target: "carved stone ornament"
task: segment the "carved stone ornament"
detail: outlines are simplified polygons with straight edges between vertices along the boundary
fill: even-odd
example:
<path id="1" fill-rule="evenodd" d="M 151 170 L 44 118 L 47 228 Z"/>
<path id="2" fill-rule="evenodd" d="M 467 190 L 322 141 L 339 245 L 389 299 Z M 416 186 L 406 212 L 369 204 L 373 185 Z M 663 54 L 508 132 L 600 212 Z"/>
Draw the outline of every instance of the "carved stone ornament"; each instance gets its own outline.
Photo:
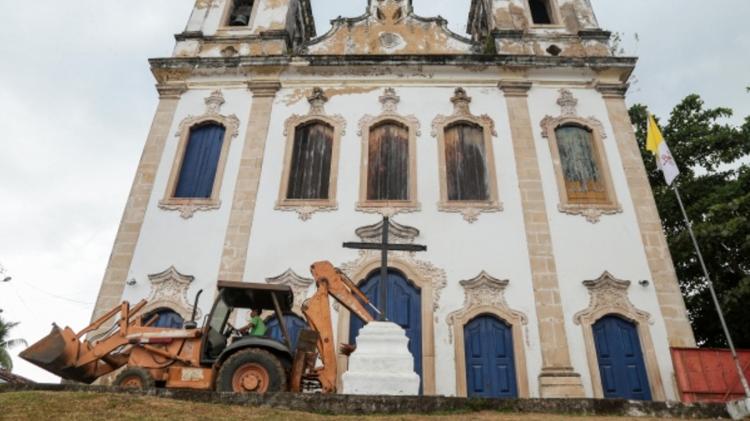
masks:
<path id="1" fill-rule="evenodd" d="M 439 140 L 439 161 L 441 197 L 438 207 L 440 212 L 460 213 L 466 221 L 472 224 L 478 221 L 479 217 L 482 213 L 494 213 L 503 211 L 503 205 L 498 199 L 496 176 L 494 169 L 494 155 L 492 151 L 491 139 L 485 139 L 486 151 L 486 159 L 489 181 L 490 199 L 485 201 L 448 201 L 445 153 L 445 144 L 444 133 L 447 126 L 459 122 L 467 122 L 475 124 L 483 128 L 485 138 L 497 137 L 494 120 L 486 114 L 478 116 L 471 113 L 470 106 L 472 98 L 468 96 L 465 90 L 459 87 L 455 91 L 454 96 L 450 99 L 454 107 L 453 115 L 439 115 L 432 121 L 431 136 Z"/>
<path id="2" fill-rule="evenodd" d="M 416 259 L 416 252 L 393 251 L 389 253 L 389 260 L 395 268 L 406 268 L 422 281 L 427 282 L 432 286 L 432 295 L 433 311 L 437 311 L 442 291 L 447 285 L 447 277 L 445 271 L 437 267 L 430 262 Z M 381 254 L 379 250 L 359 250 L 359 257 L 355 260 L 341 264 L 340 269 L 350 278 L 357 283 L 356 277 L 361 270 L 374 262 L 380 263 Z M 407 244 L 413 243 L 419 234 L 419 230 L 413 227 L 398 224 L 391 221 L 390 226 L 389 241 L 393 243 Z M 376 230 L 382 229 L 382 221 L 378 224 L 361 227 L 355 231 L 358 237 L 364 242 L 374 242 L 381 241 L 381 233 L 376 234 Z"/>
<path id="3" fill-rule="evenodd" d="M 383 95 L 378 98 L 382 106 L 382 111 L 378 116 L 365 115 L 360 119 L 358 134 L 361 138 L 362 146 L 362 160 L 360 180 L 360 192 L 359 201 L 356 206 L 356 210 L 365 213 L 373 213 L 389 217 L 402 213 L 420 212 L 421 207 L 416 198 L 416 140 L 421 134 L 421 126 L 419 120 L 413 115 L 402 115 L 398 113 L 398 106 L 400 99 L 394 88 L 385 88 Z M 367 172 L 370 129 L 377 124 L 389 120 L 394 121 L 407 127 L 408 131 L 409 155 L 408 169 L 409 173 L 409 200 L 397 201 L 368 201 L 366 191 Z"/>
<path id="4" fill-rule="evenodd" d="M 500 280 L 493 277 L 483 270 L 478 276 L 469 280 L 464 280 L 459 282 L 464 289 L 465 297 L 464 303 L 462 308 L 449 314 L 446 319 L 449 326 L 449 341 L 453 343 L 453 337 L 454 325 L 466 315 L 477 309 L 484 307 L 490 307 L 509 322 L 517 320 L 523 325 L 528 325 L 528 319 L 525 314 L 512 310 L 508 305 L 505 298 L 505 290 L 509 284 L 509 280 Z"/>
<path id="5" fill-rule="evenodd" d="M 376 0 L 370 2 L 374 10 L 373 14 L 378 21 L 387 25 L 392 25 L 401 22 L 411 11 L 411 1 L 405 0 Z"/>
<path id="6" fill-rule="evenodd" d="M 267 283 L 275 285 L 282 285 L 291 287 L 294 297 L 293 310 L 300 315 L 302 314 L 302 303 L 306 300 L 309 289 L 314 284 L 314 280 L 310 278 L 305 278 L 299 275 L 290 268 L 285 272 L 278 276 L 266 279 Z"/>
<path id="7" fill-rule="evenodd" d="M 163 210 L 180 212 L 180 216 L 184 219 L 192 218 L 196 212 L 217 210 L 222 206 L 218 195 L 226 157 L 231 139 L 238 137 L 240 121 L 236 115 L 221 115 L 221 107 L 226 102 L 221 91 L 217 89 L 204 99 L 206 110 L 204 114 L 197 116 L 190 115 L 181 121 L 175 136 L 180 139 L 177 151 L 177 155 L 172 170 L 166 195 L 159 203 L 159 208 Z M 191 128 L 206 122 L 212 122 L 220 124 L 225 128 L 224 140 L 222 144 L 222 150 L 211 198 L 177 198 L 171 197 L 178 181 L 180 164 L 189 140 Z"/>
<path id="8" fill-rule="evenodd" d="M 347 125 L 346 119 L 340 114 L 330 115 L 325 112 L 325 105 L 329 100 L 322 88 L 315 87 L 307 99 L 310 105 L 310 109 L 306 115 L 294 114 L 285 121 L 283 134 L 287 141 L 284 171 L 282 175 L 279 198 L 274 209 L 281 211 L 296 212 L 300 220 L 307 221 L 311 219 L 314 213 L 321 212 L 330 212 L 338 210 L 338 205 L 335 198 L 338 172 L 338 152 L 341 139 L 345 134 Z M 329 181 L 329 198 L 316 200 L 306 199 L 287 199 L 286 189 L 288 185 L 291 170 L 292 150 L 294 144 L 296 128 L 314 121 L 322 122 L 333 127 L 333 143 L 331 165 L 331 177 Z"/>
<path id="9" fill-rule="evenodd" d="M 560 203 L 557 209 L 562 213 L 581 216 L 594 225 L 599 222 L 602 216 L 622 213 L 623 209 L 617 200 L 615 191 L 611 179 L 610 171 L 606 156 L 603 152 L 604 142 L 607 137 L 602 122 L 593 116 L 587 117 L 580 117 L 577 109 L 578 101 L 568 89 L 560 89 L 557 103 L 561 108 L 561 114 L 556 117 L 546 115 L 540 124 L 542 131 L 542 137 L 549 140 L 560 196 Z M 571 124 L 587 128 L 592 132 L 596 145 L 595 149 L 610 199 L 608 203 L 588 203 L 584 204 L 572 203 L 568 200 L 557 143 L 556 131 L 561 125 Z"/>
<path id="10" fill-rule="evenodd" d="M 592 324 L 601 318 L 609 314 L 617 314 L 640 323 L 648 323 L 653 324 L 650 314 L 644 311 L 638 309 L 633 305 L 628 296 L 628 289 L 632 282 L 618 279 L 613 276 L 608 272 L 604 272 L 598 279 L 585 281 L 582 284 L 589 290 L 590 298 L 589 306 L 586 309 L 575 314 L 574 318 L 575 324 Z"/>
<path id="11" fill-rule="evenodd" d="M 151 285 L 151 290 L 147 301 L 148 303 L 141 312 L 144 314 L 163 308 L 167 308 L 176 312 L 185 320 L 189 320 L 192 316 L 193 306 L 187 296 L 189 287 L 195 278 L 192 276 L 182 274 L 172 266 L 168 269 L 160 273 L 156 274 L 148 275 Z M 201 316 L 200 308 L 196 313 L 196 320 L 200 320 Z"/>

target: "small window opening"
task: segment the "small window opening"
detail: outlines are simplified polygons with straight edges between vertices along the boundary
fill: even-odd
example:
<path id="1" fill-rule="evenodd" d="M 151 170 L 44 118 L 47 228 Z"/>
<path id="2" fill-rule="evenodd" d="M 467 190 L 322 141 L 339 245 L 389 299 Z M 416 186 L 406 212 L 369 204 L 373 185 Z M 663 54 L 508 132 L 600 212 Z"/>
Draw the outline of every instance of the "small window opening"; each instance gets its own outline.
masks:
<path id="1" fill-rule="evenodd" d="M 254 0 L 235 0 L 233 6 L 229 21 L 229 26 L 247 26 L 249 25 L 252 12 L 253 8 Z"/>
<path id="2" fill-rule="evenodd" d="M 549 0 L 529 0 L 529 4 L 532 18 L 534 24 L 553 24 L 551 11 L 549 5 Z"/>

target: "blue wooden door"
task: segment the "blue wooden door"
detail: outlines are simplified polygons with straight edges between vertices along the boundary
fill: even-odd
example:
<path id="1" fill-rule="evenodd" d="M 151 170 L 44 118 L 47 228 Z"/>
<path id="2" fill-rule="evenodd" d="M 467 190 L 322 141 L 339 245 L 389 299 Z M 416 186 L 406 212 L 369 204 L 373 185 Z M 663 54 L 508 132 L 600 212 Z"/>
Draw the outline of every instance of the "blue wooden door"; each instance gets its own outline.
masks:
<path id="1" fill-rule="evenodd" d="M 419 289 L 414 286 L 400 273 L 394 271 L 388 273 L 387 286 L 387 318 L 405 329 L 409 341 L 408 348 L 415 360 L 415 371 L 422 379 L 422 345 L 421 294 Z M 372 275 L 365 283 L 359 286 L 362 291 L 375 306 L 379 308 L 379 297 L 380 273 Z M 350 343 L 354 343 L 363 323 L 358 317 L 352 315 L 350 321 Z M 371 314 L 377 319 L 376 313 L 370 309 Z M 420 394 L 422 388 L 420 383 Z"/>
<path id="2" fill-rule="evenodd" d="M 605 398 L 620 398 L 634 400 L 651 400 L 651 393 L 636 325 L 615 316 L 607 316 L 594 323 L 593 330 L 603 390 Z"/>
<path id="3" fill-rule="evenodd" d="M 296 348 L 300 331 L 309 328 L 305 320 L 295 314 L 288 313 L 284 315 L 284 320 L 289 334 L 292 347 L 292 353 L 296 352 Z M 273 316 L 266 321 L 266 325 L 268 330 L 268 336 L 280 342 L 285 343 L 285 340 L 277 318 Z"/>
<path id="4" fill-rule="evenodd" d="M 507 398 L 513 398 L 518 397 L 513 344 L 512 328 L 497 318 L 487 315 L 483 315 L 474 319 L 464 326 L 464 340 L 468 397 Z"/>

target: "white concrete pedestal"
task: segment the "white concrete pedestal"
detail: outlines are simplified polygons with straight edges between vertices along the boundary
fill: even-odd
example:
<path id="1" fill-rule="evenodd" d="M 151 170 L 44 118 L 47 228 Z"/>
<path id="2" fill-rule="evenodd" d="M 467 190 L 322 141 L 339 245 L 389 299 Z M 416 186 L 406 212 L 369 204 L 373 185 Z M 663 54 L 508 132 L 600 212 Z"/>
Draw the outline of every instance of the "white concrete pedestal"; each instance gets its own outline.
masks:
<path id="1" fill-rule="evenodd" d="M 732 419 L 737 420 L 741 420 L 750 417 L 750 398 L 744 398 L 746 399 L 734 401 L 727 404 L 727 409 Z"/>
<path id="2" fill-rule="evenodd" d="M 408 349 L 408 339 L 403 329 L 395 323 L 387 322 L 370 322 L 361 329 L 356 340 L 357 349 L 349 358 L 349 370 L 342 375 L 343 394 L 362 395 L 389 395 L 406 396 L 419 394 L 420 377 L 414 372 L 414 359 Z"/>

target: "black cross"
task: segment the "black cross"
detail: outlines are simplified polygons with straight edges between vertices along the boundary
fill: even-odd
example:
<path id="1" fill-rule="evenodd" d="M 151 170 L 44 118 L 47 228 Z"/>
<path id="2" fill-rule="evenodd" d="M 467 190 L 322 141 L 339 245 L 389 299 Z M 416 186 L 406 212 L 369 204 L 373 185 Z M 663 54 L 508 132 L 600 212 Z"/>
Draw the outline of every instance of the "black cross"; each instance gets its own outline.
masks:
<path id="1" fill-rule="evenodd" d="M 381 250 L 381 265 L 380 276 L 381 280 L 379 290 L 380 311 L 381 310 L 380 318 L 381 322 L 386 320 L 387 302 L 388 255 L 388 251 L 405 251 L 414 252 L 427 251 L 427 246 L 411 244 L 389 244 L 389 218 L 384 216 L 382 231 L 382 243 L 370 243 L 348 242 L 343 244 L 343 248 L 366 250 Z"/>

